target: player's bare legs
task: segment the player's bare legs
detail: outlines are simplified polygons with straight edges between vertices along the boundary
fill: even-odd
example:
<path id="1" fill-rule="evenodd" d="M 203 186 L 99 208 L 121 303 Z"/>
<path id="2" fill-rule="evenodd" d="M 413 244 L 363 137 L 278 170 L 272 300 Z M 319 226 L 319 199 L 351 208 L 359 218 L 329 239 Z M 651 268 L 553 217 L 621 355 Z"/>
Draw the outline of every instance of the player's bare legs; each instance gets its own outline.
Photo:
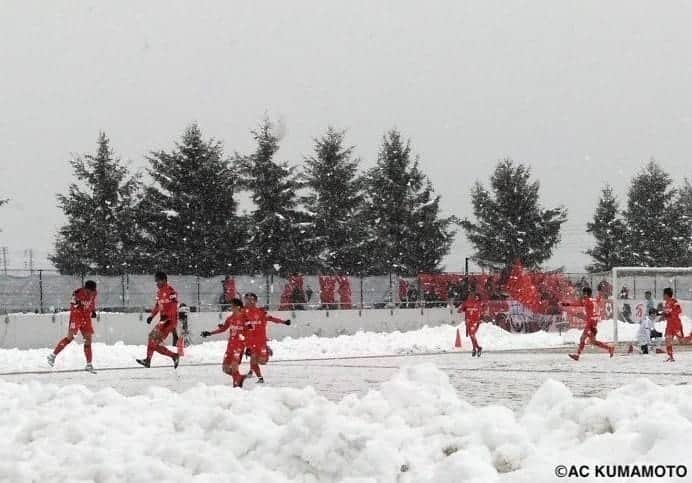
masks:
<path id="1" fill-rule="evenodd" d="M 569 354 L 569 357 L 578 361 L 587 343 L 596 346 L 605 350 L 609 352 L 611 358 L 614 353 L 614 347 L 600 341 L 595 338 L 595 336 L 586 330 L 581 334 L 578 350 L 576 354 Z"/>
<path id="2" fill-rule="evenodd" d="M 231 376 L 233 380 L 233 387 L 242 387 L 245 376 L 241 375 L 240 371 L 240 367 L 239 360 L 235 357 L 227 355 L 224 359 L 222 367 L 223 372 Z"/>
<path id="3" fill-rule="evenodd" d="M 150 367 L 152 357 L 154 352 L 156 352 L 169 357 L 173 360 L 175 369 L 177 368 L 179 359 L 177 354 L 171 351 L 163 345 L 164 335 L 160 332 L 158 328 L 154 328 L 149 334 L 148 339 L 146 359 L 137 359 L 137 362 L 146 367 Z"/>
<path id="4" fill-rule="evenodd" d="M 47 358 L 48 362 L 52 368 L 53 366 L 57 355 L 68 345 L 73 341 L 77 333 L 77 330 L 69 330 L 67 336 L 60 340 L 56 346 L 53 352 Z"/>
<path id="5" fill-rule="evenodd" d="M 260 366 L 260 364 L 263 365 L 267 363 L 267 357 L 263 357 L 254 350 L 251 350 L 251 356 L 250 363 L 251 371 L 258 377 L 258 382 L 262 383 L 264 381 L 263 378 Z"/>
<path id="6" fill-rule="evenodd" d="M 665 362 L 673 362 L 675 361 L 673 353 L 673 342 L 674 336 L 672 335 L 667 334 L 665 337 L 666 348 L 666 352 L 668 356 L 668 357 Z"/>
<path id="7" fill-rule="evenodd" d="M 83 347 L 86 361 L 86 365 L 85 370 L 92 372 L 94 371 L 92 363 L 92 333 L 82 333 L 84 339 L 84 343 Z"/>

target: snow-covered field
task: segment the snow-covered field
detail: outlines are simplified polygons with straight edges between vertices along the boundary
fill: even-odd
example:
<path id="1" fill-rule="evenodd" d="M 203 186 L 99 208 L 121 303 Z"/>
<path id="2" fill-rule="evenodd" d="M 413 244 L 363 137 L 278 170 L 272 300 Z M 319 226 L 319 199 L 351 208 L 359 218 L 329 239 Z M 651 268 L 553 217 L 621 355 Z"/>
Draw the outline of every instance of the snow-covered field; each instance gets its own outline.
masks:
<path id="1" fill-rule="evenodd" d="M 676 364 L 664 364 L 661 356 L 618 355 L 612 359 L 600 352 L 587 352 L 579 363 L 567 359 L 566 352 L 579 337 L 579 332 L 515 335 L 484 323 L 479 338 L 486 351 L 482 358 L 471 358 L 466 338 L 460 352 L 453 349 L 456 327 L 443 326 L 402 333 L 364 333 L 333 338 L 286 339 L 272 343 L 276 358 L 264 370 L 268 384 L 259 387 L 252 379 L 243 390 L 233 389 L 218 365 L 226 342 L 216 341 L 189 347 L 180 368 L 175 372 L 166 358 L 156 355 L 154 362 L 163 368 L 141 369 L 133 361 L 144 354 L 144 346 L 95 344 L 93 353 L 99 374 L 60 371 L 84 367 L 81 345 L 73 344 L 60 355 L 55 372 L 48 372 L 44 357 L 50 350 L 0 350 L 0 432 L 0 481 L 144 481 L 226 482 L 234 480 L 283 482 L 553 481 L 556 465 L 635 464 L 686 464 L 692 437 L 692 387 L 689 383 L 692 352 L 679 352 Z M 613 329 L 606 320 L 598 332 L 607 340 Z M 623 325 L 619 329 L 621 339 L 637 327 Z"/>
<path id="2" fill-rule="evenodd" d="M 332 338 L 322 337 L 287 338 L 271 343 L 275 360 L 282 360 L 362 356 L 414 354 L 449 351 L 455 350 L 456 326 L 443 325 L 406 332 L 375 333 L 371 332 L 359 332 L 353 335 L 344 335 Z M 486 351 L 550 348 L 578 343 L 581 331 L 570 330 L 562 334 L 539 331 L 531 334 L 511 334 L 491 324 L 481 324 L 479 331 L 479 342 Z M 144 345 L 127 345 L 120 343 L 112 345 L 97 343 L 93 347 L 95 367 L 136 367 L 135 358 L 144 357 L 146 350 Z M 13 349 L 0 349 L 0 373 L 7 372 L 48 369 L 44 358 L 51 352 L 52 348 L 23 350 Z M 186 347 L 184 362 L 188 364 L 207 363 L 219 363 L 226 349 L 226 340 L 216 340 Z M 83 350 L 79 343 L 74 342 L 59 355 L 55 369 L 78 369 L 84 366 Z M 638 325 L 619 323 L 619 340 L 636 340 Z M 599 326 L 599 339 L 611 342 L 613 334 L 612 320 L 605 320 Z M 462 336 L 462 351 L 470 351 L 470 341 L 464 337 L 463 323 L 459 328 Z M 684 321 L 686 335 L 692 329 L 692 323 L 686 317 Z M 167 359 L 156 357 L 155 363 L 168 364 Z M 664 324 L 657 327 L 663 331 Z"/>

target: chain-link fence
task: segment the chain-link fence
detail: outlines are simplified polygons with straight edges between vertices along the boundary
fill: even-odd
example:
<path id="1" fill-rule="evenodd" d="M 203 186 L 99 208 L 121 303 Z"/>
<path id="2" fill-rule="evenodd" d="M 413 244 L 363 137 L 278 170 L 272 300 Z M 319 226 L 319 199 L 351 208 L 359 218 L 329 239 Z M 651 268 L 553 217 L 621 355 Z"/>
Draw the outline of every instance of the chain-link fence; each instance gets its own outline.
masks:
<path id="1" fill-rule="evenodd" d="M 500 276 L 496 274 L 440 274 L 415 277 L 402 277 L 392 274 L 383 276 L 347 277 L 308 275 L 300 276 L 299 281 L 273 276 L 233 276 L 235 294 L 252 292 L 258 295 L 261 304 L 273 310 L 283 307 L 293 310 L 299 309 L 380 308 L 398 306 L 404 308 L 443 306 L 464 299 L 464 286 L 468 287 L 482 279 L 484 284 L 491 281 L 497 296 L 489 293 L 489 298 L 503 298 Z M 53 312 L 67 309 L 73 291 L 83 284 L 84 278 L 76 276 L 62 275 L 52 270 L 14 271 L 0 272 L 0 312 Z M 98 309 L 109 311 L 139 311 L 151 307 L 156 291 L 153 275 L 91 276 L 85 277 L 98 281 Z M 179 300 L 197 311 L 216 310 L 228 301 L 225 277 L 220 276 L 208 278 L 170 275 L 169 281 L 179 293 Z M 692 275 L 648 274 L 619 277 L 615 293 L 623 292 L 629 299 L 643 299 L 646 291 L 651 291 L 654 298 L 660 299 L 662 288 L 671 287 L 681 300 L 692 300 Z M 578 291 L 585 284 L 595 289 L 601 283 L 611 283 L 610 274 L 565 273 L 564 275 Z"/>
<path id="2" fill-rule="evenodd" d="M 63 275 L 51 270 L 19 271 L 8 270 L 6 274 L 0 274 L 0 312 L 53 312 L 67 309 L 74 290 L 82 285 L 85 279 L 94 279 L 98 285 L 98 310 L 117 311 L 138 311 L 152 307 L 156 289 L 153 275 L 135 275 L 107 276 L 89 275 L 84 277 Z M 301 276 L 301 284 L 304 300 L 288 300 L 291 309 L 325 308 L 339 309 L 344 305 L 345 296 L 343 286 L 348 290 L 348 308 L 362 308 L 383 307 L 393 301 L 393 278 L 389 276 L 361 277 L 339 277 L 340 285 L 331 290 L 337 293 L 328 300 L 321 300 L 325 290 L 321 288 L 319 276 Z M 179 300 L 196 310 L 217 310 L 228 302 L 224 276 L 207 278 L 187 275 L 183 276 L 169 275 L 168 281 L 178 292 Z M 252 292 L 258 295 L 261 304 L 274 309 L 286 304 L 286 286 L 291 281 L 277 276 L 232 276 L 236 295 Z"/>

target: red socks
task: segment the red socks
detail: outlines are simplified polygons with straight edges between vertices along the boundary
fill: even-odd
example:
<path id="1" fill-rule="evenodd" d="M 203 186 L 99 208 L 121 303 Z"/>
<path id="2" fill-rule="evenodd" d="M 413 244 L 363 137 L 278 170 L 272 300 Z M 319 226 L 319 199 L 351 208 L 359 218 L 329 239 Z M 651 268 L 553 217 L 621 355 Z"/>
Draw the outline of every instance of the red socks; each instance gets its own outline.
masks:
<path id="1" fill-rule="evenodd" d="M 473 350 L 478 350 L 479 345 L 475 336 L 475 334 L 472 334 L 468 337 L 471 339 Z"/>
<path id="2" fill-rule="evenodd" d="M 53 353 L 56 355 L 60 353 L 71 341 L 71 340 L 67 338 L 63 338 L 56 346 Z"/>
<path id="3" fill-rule="evenodd" d="M 168 357 L 172 357 L 176 355 L 175 353 L 171 351 L 162 344 L 155 340 L 150 340 L 147 346 L 147 359 L 151 360 L 151 358 L 154 352 L 157 352 Z"/>
<path id="4" fill-rule="evenodd" d="M 155 340 L 150 340 L 147 345 L 147 354 L 146 359 L 151 360 L 151 358 L 154 352 L 156 347 L 158 344 Z"/>
<path id="5" fill-rule="evenodd" d="M 262 377 L 261 370 L 259 364 L 255 363 L 251 363 L 250 368 L 251 366 L 251 369 L 255 374 L 258 378 L 261 377 Z"/>
<path id="6" fill-rule="evenodd" d="M 233 380 L 233 384 L 234 386 L 238 386 L 240 382 L 241 378 L 241 376 L 240 372 L 236 371 L 232 371 L 231 374 Z"/>
<path id="7" fill-rule="evenodd" d="M 594 340 L 593 343 L 595 345 L 598 347 L 608 351 L 610 350 L 610 347 L 606 344 L 600 341 Z"/>
<path id="8" fill-rule="evenodd" d="M 91 344 L 84 344 L 84 353 L 86 358 L 86 362 L 90 364 L 92 361 L 92 349 Z"/>
<path id="9" fill-rule="evenodd" d="M 174 357 L 176 354 L 170 350 L 162 344 L 158 344 L 155 348 L 154 350 L 159 353 L 166 356 L 170 357 Z"/>

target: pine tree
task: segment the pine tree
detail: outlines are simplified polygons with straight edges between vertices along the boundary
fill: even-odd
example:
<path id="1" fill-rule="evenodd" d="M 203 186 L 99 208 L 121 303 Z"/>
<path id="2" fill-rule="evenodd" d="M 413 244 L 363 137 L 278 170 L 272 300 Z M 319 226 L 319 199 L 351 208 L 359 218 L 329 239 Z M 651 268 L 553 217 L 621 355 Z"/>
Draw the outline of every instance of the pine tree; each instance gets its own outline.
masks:
<path id="1" fill-rule="evenodd" d="M 273 124 L 266 118 L 252 134 L 257 144 L 255 152 L 249 156 L 236 156 L 236 164 L 241 175 L 243 188 L 249 191 L 255 206 L 248 218 L 249 236 L 243 252 L 248 263 L 248 269 L 251 273 L 274 274 L 286 275 L 292 273 L 305 271 L 309 266 L 309 256 L 304 241 L 306 237 L 308 222 L 306 214 L 298 211 L 298 199 L 297 194 L 301 186 L 293 169 L 286 163 L 279 163 L 273 160 L 279 148 L 279 139 L 273 132 Z"/>
<path id="2" fill-rule="evenodd" d="M 404 142 L 399 131 L 391 130 L 383 138 L 376 165 L 366 175 L 366 198 L 365 219 L 369 232 L 366 250 L 365 272 L 374 274 L 398 273 L 404 275 L 438 271 L 442 260 L 449 251 L 455 232 L 451 227 L 457 220 L 453 217 L 441 218 L 439 205 L 440 197 L 434 195 L 431 183 L 420 170 L 418 160 L 412 160 L 410 142 Z"/>
<path id="3" fill-rule="evenodd" d="M 678 260 L 683 257 L 677 242 L 675 231 L 680 219 L 674 216 L 675 211 L 674 202 L 676 191 L 672 185 L 672 178 L 652 159 L 632 180 L 628 193 L 627 210 L 623 213 L 627 229 L 626 239 L 630 249 L 626 255 L 626 264 L 634 266 L 665 266 Z"/>
<path id="4" fill-rule="evenodd" d="M 618 203 L 611 186 L 606 186 L 602 191 L 592 222 L 587 223 L 587 232 L 592 234 L 596 241 L 595 247 L 585 252 L 593 258 L 594 263 L 585 268 L 590 272 L 603 272 L 611 270 L 614 266 L 621 266 L 624 262 L 623 252 L 625 248 L 625 226 L 620 216 Z"/>
<path id="5" fill-rule="evenodd" d="M 474 214 L 477 220 L 474 224 L 468 219 L 462 220 L 462 226 L 466 232 L 466 236 L 476 249 L 474 258 L 479 265 L 498 270 L 505 270 L 516 262 L 521 262 L 525 267 L 534 269 L 550 258 L 554 248 L 560 240 L 560 227 L 566 220 L 567 213 L 565 208 L 542 209 L 539 203 L 539 181 L 530 182 L 530 169 L 522 164 L 515 165 L 511 159 L 506 159 L 498 163 L 490 180 L 491 192 L 478 182 L 474 186 L 471 194 Z"/>
<path id="6" fill-rule="evenodd" d="M 237 204 L 233 194 L 238 180 L 224 155 L 222 144 L 213 139 L 205 140 L 198 124 L 193 124 L 184 131 L 180 141 L 171 152 L 152 152 L 147 158 L 151 166 L 147 171 L 155 183 L 148 187 L 142 205 L 142 216 L 144 220 L 149 248 L 149 270 L 162 269 L 173 274 L 196 274 L 202 276 L 210 276 L 228 273 L 239 273 L 244 268 L 237 249 L 244 236 L 244 228 L 236 214 Z"/>
<path id="7" fill-rule="evenodd" d="M 677 194 L 673 201 L 673 205 L 668 217 L 669 228 L 673 231 L 673 235 L 671 239 L 671 251 L 667 265 L 674 266 L 692 266 L 692 185 L 688 179 L 685 179 L 681 188 L 677 190 Z"/>
<path id="8" fill-rule="evenodd" d="M 314 267 L 322 273 L 356 274 L 362 272 L 363 244 L 365 235 L 362 222 L 363 186 L 362 180 L 357 173 L 359 160 L 353 158 L 353 147 L 344 147 L 344 132 L 329 127 L 325 135 L 315 140 L 313 156 L 305 158 L 304 177 L 305 186 L 309 188 L 309 193 L 304 200 L 310 221 L 309 246 L 309 253 L 313 255 Z"/>
<path id="9" fill-rule="evenodd" d="M 70 162 L 74 169 L 75 176 L 83 185 L 71 184 L 67 195 L 58 194 L 58 201 L 68 220 L 56 236 L 55 253 L 49 258 L 61 273 L 82 274 L 93 272 L 100 274 L 118 274 L 138 270 L 137 247 L 141 242 L 136 224 L 136 211 L 141 189 L 141 184 L 138 176 L 128 177 L 128 170 L 114 154 L 106 135 L 102 131 L 98 138 L 98 148 L 96 154 L 77 157 Z"/>

